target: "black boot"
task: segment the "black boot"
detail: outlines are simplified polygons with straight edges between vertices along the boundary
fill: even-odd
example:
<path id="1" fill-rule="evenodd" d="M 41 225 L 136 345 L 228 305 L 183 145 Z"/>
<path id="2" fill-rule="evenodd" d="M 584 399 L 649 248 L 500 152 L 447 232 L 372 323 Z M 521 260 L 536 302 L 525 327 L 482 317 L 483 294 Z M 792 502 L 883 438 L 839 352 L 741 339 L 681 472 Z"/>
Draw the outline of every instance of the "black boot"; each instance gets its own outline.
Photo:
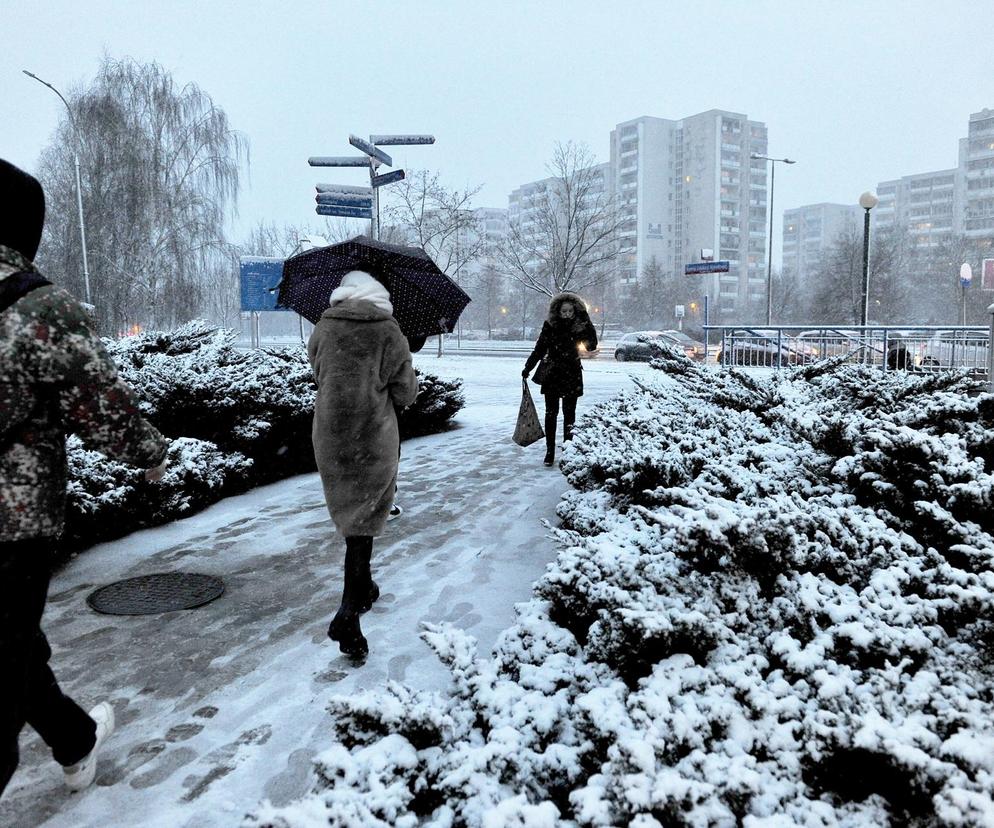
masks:
<path id="1" fill-rule="evenodd" d="M 372 580 L 370 566 L 372 547 L 372 537 L 363 540 L 369 541 L 359 550 L 360 579 L 358 585 L 359 605 L 358 609 L 360 613 L 368 612 L 379 597 L 380 592 L 376 583 Z"/>
<path id="2" fill-rule="evenodd" d="M 360 625 L 360 616 L 363 606 L 371 593 L 371 579 L 369 575 L 369 564 L 372 542 L 372 537 L 345 538 L 347 545 L 344 572 L 344 583 L 341 604 L 328 629 L 329 638 L 338 643 L 342 653 L 354 657 L 364 657 L 368 652 L 368 644 L 362 633 Z"/>
<path id="3" fill-rule="evenodd" d="M 547 466 L 553 466 L 555 457 L 555 440 L 558 416 L 555 418 L 545 417 L 545 431 L 547 450 L 543 463 Z"/>

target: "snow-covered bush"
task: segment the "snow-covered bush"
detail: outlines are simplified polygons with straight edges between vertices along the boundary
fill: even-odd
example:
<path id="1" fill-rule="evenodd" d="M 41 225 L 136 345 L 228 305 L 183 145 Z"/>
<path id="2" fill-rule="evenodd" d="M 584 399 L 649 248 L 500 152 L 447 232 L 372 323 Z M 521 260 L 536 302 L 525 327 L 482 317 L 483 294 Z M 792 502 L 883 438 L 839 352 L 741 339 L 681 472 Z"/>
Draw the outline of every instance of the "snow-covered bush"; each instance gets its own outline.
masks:
<path id="1" fill-rule="evenodd" d="M 268 482 L 315 469 L 311 437 L 311 423 L 316 389 L 304 346 L 243 351 L 234 347 L 235 333 L 196 320 L 168 333 L 149 332 L 105 343 L 124 380 L 135 390 L 140 409 L 173 443 L 168 474 L 162 484 L 148 485 L 140 472 L 70 442 L 70 476 L 65 545 L 68 551 L 187 515 L 226 496 Z M 460 381 L 445 381 L 419 372 L 420 393 L 415 403 L 399 415 L 402 438 L 445 430 L 464 402 Z"/>
<path id="2" fill-rule="evenodd" d="M 994 825 L 994 541 L 992 534 L 994 399 L 961 375 L 921 376 L 827 363 L 757 379 L 737 370 L 717 372 L 665 354 L 653 364 L 669 376 L 621 395 L 584 416 L 561 465 L 574 489 L 559 504 L 561 551 L 489 658 L 478 658 L 473 641 L 457 629 L 430 626 L 422 636 L 453 673 L 452 694 L 417 694 L 400 687 L 331 702 L 335 747 L 317 759 L 313 794 L 288 808 L 259 807 L 246 824 L 292 828 L 315 825 L 576 826 Z"/>

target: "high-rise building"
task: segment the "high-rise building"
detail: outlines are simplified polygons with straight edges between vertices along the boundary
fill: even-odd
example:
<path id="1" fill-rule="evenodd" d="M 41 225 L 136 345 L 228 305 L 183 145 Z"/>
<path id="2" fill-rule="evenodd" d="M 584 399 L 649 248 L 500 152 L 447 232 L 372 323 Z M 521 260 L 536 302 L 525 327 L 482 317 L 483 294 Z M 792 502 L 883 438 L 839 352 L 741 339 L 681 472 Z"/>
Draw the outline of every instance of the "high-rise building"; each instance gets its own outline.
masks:
<path id="1" fill-rule="evenodd" d="M 958 232 L 970 238 L 994 238 L 994 110 L 984 109 L 969 116 L 968 137 L 959 140 L 959 153 L 958 182 L 960 186 L 960 204 Z"/>
<path id="2" fill-rule="evenodd" d="M 783 211 L 783 244 L 782 269 L 784 276 L 796 276 L 802 285 L 814 278 L 826 251 L 841 234 L 859 227 L 861 208 L 855 204 L 851 205 L 828 203 L 822 203 L 803 206 Z"/>
<path id="3" fill-rule="evenodd" d="M 959 199 L 956 186 L 958 175 L 957 168 L 904 176 L 899 179 L 881 182 L 877 186 L 878 205 L 870 212 L 874 230 L 894 230 L 905 235 L 913 251 L 924 251 L 950 240 L 956 231 Z"/>
<path id="4" fill-rule="evenodd" d="M 621 229 L 622 239 L 631 245 L 619 274 L 622 286 L 636 280 L 652 259 L 681 279 L 685 264 L 700 260 L 701 250 L 711 250 L 716 258 L 729 260 L 730 272 L 706 280 L 714 309 L 727 319 L 765 298 L 767 203 L 767 161 L 750 159 L 751 153 L 767 154 L 767 130 L 763 122 L 751 121 L 743 114 L 720 110 L 711 110 L 675 121 L 647 116 L 618 124 L 611 134 L 611 165 L 616 196 L 624 219 Z"/>

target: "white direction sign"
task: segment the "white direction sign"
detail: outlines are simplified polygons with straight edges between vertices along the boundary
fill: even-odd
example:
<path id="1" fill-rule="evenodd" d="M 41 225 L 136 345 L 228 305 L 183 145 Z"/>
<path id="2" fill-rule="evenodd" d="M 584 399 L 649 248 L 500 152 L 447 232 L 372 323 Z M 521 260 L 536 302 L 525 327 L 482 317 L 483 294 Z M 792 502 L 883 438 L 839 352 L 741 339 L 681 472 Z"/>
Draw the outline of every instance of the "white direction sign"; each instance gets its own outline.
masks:
<path id="1" fill-rule="evenodd" d="M 353 157 L 310 157 L 307 163 L 311 166 L 334 167 L 368 167 L 369 163 L 369 159 L 362 156 L 355 156 Z"/>
<path id="2" fill-rule="evenodd" d="M 373 196 L 369 194 L 364 194 L 337 192 L 325 192 L 316 194 L 315 201 L 319 204 L 337 204 L 341 205 L 372 206 Z"/>
<path id="3" fill-rule="evenodd" d="M 422 134 L 399 134 L 395 135 L 370 135 L 371 142 L 376 145 L 423 145 L 434 144 L 436 138 L 432 135 Z"/>
<path id="4" fill-rule="evenodd" d="M 340 193 L 359 194 L 372 196 L 373 190 L 371 187 L 324 183 L 320 183 L 315 186 L 318 193 Z"/>
<path id="5" fill-rule="evenodd" d="M 390 156 L 367 141 L 355 135 L 349 135 L 349 143 L 370 157 L 375 159 L 388 166 L 392 166 L 393 162 Z"/>

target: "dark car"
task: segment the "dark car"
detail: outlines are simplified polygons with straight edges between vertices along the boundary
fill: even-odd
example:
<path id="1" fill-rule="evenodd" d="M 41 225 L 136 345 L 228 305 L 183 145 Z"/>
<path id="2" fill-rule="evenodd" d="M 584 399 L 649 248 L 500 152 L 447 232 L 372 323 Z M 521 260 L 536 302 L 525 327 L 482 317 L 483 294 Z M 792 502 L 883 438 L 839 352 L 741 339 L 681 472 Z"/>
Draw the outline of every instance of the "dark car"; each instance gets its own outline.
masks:
<path id="1" fill-rule="evenodd" d="M 648 361 L 658 355 L 659 346 L 668 346 L 682 350 L 688 358 L 700 361 L 705 360 L 706 352 L 704 344 L 693 339 L 683 332 L 677 331 L 642 331 L 626 334 L 620 339 L 615 349 L 615 359 L 619 361 Z"/>

